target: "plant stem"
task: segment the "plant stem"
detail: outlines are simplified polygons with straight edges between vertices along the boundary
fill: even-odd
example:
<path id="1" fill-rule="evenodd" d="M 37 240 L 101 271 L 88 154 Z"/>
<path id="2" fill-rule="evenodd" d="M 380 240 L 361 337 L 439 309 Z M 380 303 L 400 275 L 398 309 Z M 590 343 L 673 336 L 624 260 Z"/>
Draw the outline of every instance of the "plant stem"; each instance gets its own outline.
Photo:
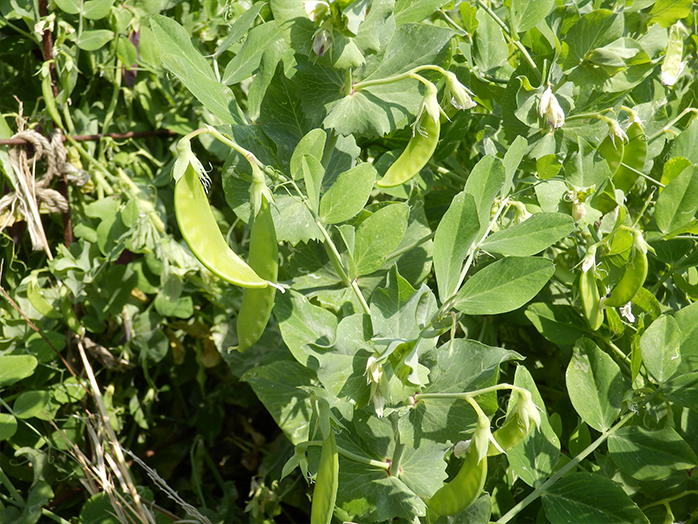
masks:
<path id="1" fill-rule="evenodd" d="M 539 81 L 542 79 L 541 73 L 538 67 L 526 49 L 520 41 L 514 38 L 506 24 L 492 11 L 490 7 L 481 0 L 476 0 L 476 2 L 502 29 L 504 36 L 508 39 L 510 43 L 517 47 L 536 74 Z"/>
<path id="2" fill-rule="evenodd" d="M 376 467 L 389 471 L 391 466 L 390 462 L 384 461 L 380 461 L 361 456 L 346 450 L 339 446 L 338 447 L 338 453 L 346 458 L 347 458 L 356 462 L 371 466 Z M 297 445 L 296 449 L 300 451 L 310 446 L 322 446 L 324 441 L 318 440 L 308 441 Z"/>
<path id="3" fill-rule="evenodd" d="M 10 480 L 0 468 L 0 481 L 7 489 L 15 502 L 17 502 L 20 506 L 24 506 L 24 501 L 21 495 L 18 491 L 14 486 Z"/>
<path id="4" fill-rule="evenodd" d="M 432 70 L 437 71 L 443 75 L 447 72 L 441 67 L 433 65 L 422 65 L 414 68 L 406 72 L 381 79 L 369 80 L 356 83 L 353 87 L 353 91 L 358 91 L 372 86 L 389 84 L 408 79 L 415 79 L 424 82 L 426 81 L 416 73 L 423 70 Z"/>
<path id="5" fill-rule="evenodd" d="M 698 109 L 692 108 L 690 107 L 683 110 L 679 115 L 658 131 L 648 137 L 648 141 L 651 141 L 659 137 L 662 133 L 669 132 L 674 133 L 670 128 L 685 116 L 686 114 L 691 113 L 698 114 Z"/>
<path id="6" fill-rule="evenodd" d="M 508 389 L 512 391 L 520 392 L 522 388 L 509 384 L 503 383 L 480 389 L 473 391 L 461 393 L 418 393 L 413 397 L 416 402 L 429 399 L 463 400 L 470 401 L 473 397 L 489 393 Z"/>

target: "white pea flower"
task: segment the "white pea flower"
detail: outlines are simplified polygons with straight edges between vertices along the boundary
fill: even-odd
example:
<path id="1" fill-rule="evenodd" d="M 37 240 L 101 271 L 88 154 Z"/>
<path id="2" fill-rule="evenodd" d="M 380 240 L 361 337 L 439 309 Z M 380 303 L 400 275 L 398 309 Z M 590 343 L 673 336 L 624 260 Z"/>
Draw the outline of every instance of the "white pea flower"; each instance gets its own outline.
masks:
<path id="1" fill-rule="evenodd" d="M 172 174 L 174 180 L 178 181 L 184 174 L 190 164 L 199 177 L 207 192 L 210 185 L 210 179 L 204 167 L 200 161 L 192 151 L 190 140 L 184 136 L 179 142 L 176 147 L 177 151 L 177 156 L 173 167 Z"/>
<path id="2" fill-rule="evenodd" d="M 563 110 L 559 104 L 557 99 L 553 93 L 550 84 L 541 97 L 539 109 L 539 113 L 541 117 L 546 117 L 553 129 L 558 129 L 564 125 L 565 121 L 565 115 Z"/>
<path id="3" fill-rule="evenodd" d="M 375 356 L 371 356 L 368 360 L 366 369 L 367 379 L 367 384 L 371 386 L 370 396 L 373 403 L 376 414 L 379 418 L 383 418 L 384 407 L 386 403 L 389 392 L 389 388 L 388 381 L 381 363 L 377 360 Z"/>
<path id="4" fill-rule="evenodd" d="M 624 305 L 624 306 L 620 308 L 620 313 L 628 322 L 633 323 L 635 322 L 635 318 L 632 312 L 632 304 L 633 303 L 629 302 Z"/>
<path id="5" fill-rule="evenodd" d="M 304 6 L 306 14 L 311 21 L 316 22 L 323 19 L 325 15 L 326 15 L 330 8 L 329 4 L 327 2 L 315 0 L 311 0 L 305 2 Z"/>
<path id="6" fill-rule="evenodd" d="M 620 138 L 621 141 L 626 143 L 630 140 L 627 135 L 620 126 L 616 120 L 609 123 L 610 128 L 609 129 L 609 135 L 615 148 L 615 137 Z"/>
<path id="7" fill-rule="evenodd" d="M 445 75 L 448 91 L 451 95 L 451 103 L 456 109 L 463 110 L 469 109 L 477 105 L 472 99 L 469 92 L 466 87 L 461 84 L 454 73 L 447 71 Z"/>
<path id="8" fill-rule="evenodd" d="M 510 413 L 510 417 L 516 416 L 524 423 L 527 433 L 531 428 L 531 421 L 535 425 L 537 429 L 540 429 L 541 420 L 541 416 L 537 406 L 535 404 L 532 399 L 531 393 L 527 390 L 520 389 L 522 390 L 517 390 L 518 395 L 518 399 L 516 404 Z"/>

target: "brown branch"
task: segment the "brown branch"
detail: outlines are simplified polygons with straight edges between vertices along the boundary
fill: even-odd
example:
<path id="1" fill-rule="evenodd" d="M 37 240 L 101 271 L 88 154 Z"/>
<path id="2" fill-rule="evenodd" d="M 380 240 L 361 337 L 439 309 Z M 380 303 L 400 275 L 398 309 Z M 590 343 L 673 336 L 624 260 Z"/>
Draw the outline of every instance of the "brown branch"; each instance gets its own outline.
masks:
<path id="1" fill-rule="evenodd" d="M 43 51 L 44 61 L 53 60 L 53 48 L 52 33 L 47 29 L 45 29 L 42 34 Z M 49 70 L 51 78 L 51 86 L 54 98 L 58 96 L 57 81 L 57 76 L 55 68 L 55 63 L 51 62 L 49 65 Z M 38 3 L 40 17 L 43 18 L 47 17 L 49 13 L 46 0 L 39 0 Z"/>
<path id="2" fill-rule="evenodd" d="M 152 136 L 177 136 L 176 132 L 166 129 L 158 129 L 160 130 L 139 131 L 135 132 L 102 134 L 82 135 L 75 135 L 70 137 L 77 142 L 90 141 L 97 141 L 104 137 L 108 137 L 114 139 L 121 139 L 138 138 Z M 10 138 L 8 139 L 0 139 L 0 145 L 24 145 L 28 143 L 27 141 L 21 138 Z M 63 136 L 62 138 L 63 142 L 67 141 L 69 137 Z"/>

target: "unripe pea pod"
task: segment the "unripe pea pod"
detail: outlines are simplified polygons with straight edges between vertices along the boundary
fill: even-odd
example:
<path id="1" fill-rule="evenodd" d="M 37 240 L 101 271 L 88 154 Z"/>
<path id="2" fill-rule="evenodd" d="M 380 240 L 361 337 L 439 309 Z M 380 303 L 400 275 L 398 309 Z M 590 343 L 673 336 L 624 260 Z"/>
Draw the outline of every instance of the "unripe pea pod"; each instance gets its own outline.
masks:
<path id="1" fill-rule="evenodd" d="M 74 310 L 72 302 L 70 298 L 68 289 L 65 285 L 60 288 L 60 304 L 63 317 L 69 328 L 77 335 L 81 337 L 85 336 L 85 329 L 80 322 Z"/>
<path id="2" fill-rule="evenodd" d="M 487 455 L 492 456 L 499 455 L 502 451 L 506 452 L 512 449 L 522 442 L 528 435 L 530 426 L 528 426 L 520 413 L 516 412 L 509 417 L 502 426 L 493 432 L 492 436 L 501 449 L 498 449 L 494 443 L 490 442 Z"/>
<path id="3" fill-rule="evenodd" d="M 603 313 L 600 307 L 600 296 L 596 280 L 593 274 L 593 270 L 582 271 L 579 282 L 579 290 L 583 313 L 590 327 L 593 331 L 597 331 L 601 326 L 603 322 Z"/>
<path id="4" fill-rule="evenodd" d="M 311 524 L 330 524 L 332 519 L 338 486 L 339 461 L 338 456 L 338 451 L 334 431 L 330 428 L 328 436 L 324 439 L 320 459 L 313 496 L 311 510 Z"/>
<path id="5" fill-rule="evenodd" d="M 473 437 L 470 447 L 466 453 L 462 466 L 455 478 L 440 488 L 431 498 L 426 501 L 428 508 L 432 511 L 442 516 L 449 516 L 457 514 L 466 509 L 477 500 L 483 490 L 487 476 L 487 456 L 480 458 L 480 454 L 475 444 L 477 440 Z"/>
<path id="6" fill-rule="evenodd" d="M 260 208 L 251 225 L 249 265 L 259 276 L 272 282 L 276 282 L 278 274 L 278 244 L 270 207 L 265 195 L 260 195 L 262 202 Z M 265 288 L 251 288 L 246 290 L 242 302 L 237 318 L 238 351 L 243 352 L 255 344 L 261 337 L 270 317 L 274 302 L 276 291 L 275 287 L 269 286 Z"/>
<path id="7" fill-rule="evenodd" d="M 628 265 L 621 279 L 611 292 L 608 297 L 601 300 L 601 307 L 622 307 L 633 299 L 644 283 L 648 274 L 647 246 L 639 231 L 634 231 L 634 242 L 635 250 L 633 259 Z"/>
<path id="8" fill-rule="evenodd" d="M 268 281 L 262 278 L 228 246 L 215 220 L 202 183 L 193 167 L 189 163 L 185 172 L 177 182 L 175 187 L 174 202 L 176 216 L 182 235 L 193 253 L 203 265 L 221 278 L 238 286 L 249 288 L 263 288 L 269 285 Z"/>
<path id="9" fill-rule="evenodd" d="M 424 167 L 432 156 L 437 146 L 440 132 L 440 121 L 433 118 L 425 111 L 416 127 L 416 131 L 401 155 L 390 167 L 382 178 L 377 182 L 377 186 L 386 188 L 398 186 L 410 180 Z"/>

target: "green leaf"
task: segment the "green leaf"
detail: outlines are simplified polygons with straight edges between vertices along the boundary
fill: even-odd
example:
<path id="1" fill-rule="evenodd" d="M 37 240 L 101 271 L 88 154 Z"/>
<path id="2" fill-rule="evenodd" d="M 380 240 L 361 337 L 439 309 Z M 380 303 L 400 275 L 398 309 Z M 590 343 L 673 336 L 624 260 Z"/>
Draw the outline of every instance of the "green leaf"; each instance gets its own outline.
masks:
<path id="1" fill-rule="evenodd" d="M 11 385 L 23 379 L 32 375 L 38 363 L 36 357 L 29 355 L 4 355 L 0 357 L 0 387 Z"/>
<path id="2" fill-rule="evenodd" d="M 640 342 L 641 352 L 646 369 L 654 382 L 660 385 L 673 377 L 681 364 L 680 343 L 682 334 L 678 324 L 673 317 L 664 315 L 660 317 L 652 323 L 642 335 Z"/>
<path id="3" fill-rule="evenodd" d="M 506 175 L 506 182 L 501 192 L 503 197 L 508 195 L 512 189 L 513 179 L 517 169 L 519 166 L 528 148 L 528 142 L 525 137 L 518 135 L 509 146 L 502 160 L 502 165 L 504 166 Z"/>
<path id="4" fill-rule="evenodd" d="M 83 17 L 92 20 L 98 20 L 106 17 L 109 13 L 114 2 L 114 0 L 88 0 L 82 6 Z"/>
<path id="5" fill-rule="evenodd" d="M 82 7 L 82 2 L 79 0 L 54 0 L 57 7 L 62 11 L 69 14 L 74 15 L 78 14 Z"/>
<path id="6" fill-rule="evenodd" d="M 300 179 L 302 175 L 301 172 L 303 157 L 307 155 L 312 157 L 318 162 L 322 162 L 327 136 L 326 132 L 321 129 L 317 128 L 310 131 L 299 141 L 292 154 L 290 162 L 291 174 L 294 179 Z"/>
<path id="7" fill-rule="evenodd" d="M 334 224 L 346 221 L 358 214 L 367 202 L 376 179 L 376 172 L 372 164 L 364 163 L 340 174 L 322 197 L 319 208 L 320 221 L 326 224 Z"/>
<path id="8" fill-rule="evenodd" d="M 661 27 L 668 28 L 676 22 L 686 17 L 690 14 L 691 7 L 693 4 L 693 0 L 657 0 L 650 11 L 648 16 L 647 25 L 658 23 Z"/>
<path id="9" fill-rule="evenodd" d="M 533 28 L 548 15 L 555 5 L 555 0 L 541 0 L 537 1 L 521 0 L 512 0 L 511 4 L 509 7 L 512 30 L 515 34 L 525 32 Z"/>
<path id="10" fill-rule="evenodd" d="M 373 0 L 365 20 L 360 26 L 356 37 L 354 41 L 358 48 L 366 55 L 369 53 L 376 53 L 385 48 L 395 32 L 395 26 L 393 14 L 394 4 L 394 0 Z"/>
<path id="11" fill-rule="evenodd" d="M 161 58 L 165 67 L 171 71 L 200 102 L 225 123 L 232 124 L 244 124 L 240 111 L 232 91 L 226 86 L 219 83 L 207 61 L 192 44 L 187 31 L 175 21 L 160 15 L 151 17 L 151 27 L 154 36 L 163 54 Z"/>
<path id="12" fill-rule="evenodd" d="M 395 17 L 395 21 L 398 26 L 408 23 L 415 22 L 422 22 L 438 10 L 444 4 L 448 2 L 445 0 L 396 0 L 394 13 Z"/>
<path id="13" fill-rule="evenodd" d="M 574 473 L 560 479 L 543 493 L 542 499 L 547 519 L 553 524 L 649 524 L 648 519 L 620 486 L 611 480 L 598 474 L 586 473 Z"/>
<path id="14" fill-rule="evenodd" d="M 386 206 L 378 210 L 360 224 L 357 228 L 353 256 L 355 267 L 355 276 L 367 275 L 379 269 L 383 264 L 388 256 L 393 253 L 402 240 L 406 230 L 409 213 L 409 206 L 400 203 Z"/>
<path id="15" fill-rule="evenodd" d="M 578 144 L 579 150 L 571 154 L 566 160 L 564 165 L 566 181 L 576 189 L 580 190 L 592 187 L 599 188 L 603 182 L 611 176 L 609 165 L 604 158 L 583 139 L 578 136 Z"/>
<path id="16" fill-rule="evenodd" d="M 310 207 L 314 213 L 318 213 L 320 193 L 322 186 L 322 182 L 325 172 L 322 163 L 313 156 L 309 155 L 303 155 L 301 159 L 301 171 Z"/>
<path id="17" fill-rule="evenodd" d="M 252 5 L 249 9 L 245 10 L 235 21 L 224 41 L 219 45 L 214 54 L 214 58 L 216 58 L 224 52 L 232 45 L 242 38 L 243 35 L 247 32 L 254 22 L 256 18 L 265 4 L 261 2 Z"/>
<path id="18" fill-rule="evenodd" d="M 264 366 L 260 366 L 250 370 L 242 376 L 241 380 L 248 382 L 257 396 L 262 402 L 291 443 L 295 445 L 308 440 L 310 420 L 313 410 L 309 394 L 298 386 L 312 386 L 316 375 L 307 368 L 293 361 L 278 361 Z"/>
<path id="19" fill-rule="evenodd" d="M 509 56 L 509 48 L 503 35 L 501 27 L 482 9 L 478 9 L 476 16 L 478 24 L 475 34 L 475 43 L 473 51 L 473 60 L 480 70 L 485 73 L 494 72 L 498 69 L 505 63 Z"/>
<path id="20" fill-rule="evenodd" d="M 682 157 L 689 160 L 693 164 L 698 164 L 698 119 L 694 119 L 689 126 L 680 133 L 672 143 L 670 154 L 671 159 L 678 157 Z"/>
<path id="21" fill-rule="evenodd" d="M 545 338 L 558 345 L 573 345 L 580 337 L 590 334 L 586 323 L 580 316 L 572 306 L 560 304 L 551 304 L 543 302 L 529 304 L 525 312 L 526 317 L 530 320 L 535 327 Z"/>
<path id="22" fill-rule="evenodd" d="M 486 252 L 511 256 L 527 256 L 534 255 L 554 244 L 572 232 L 576 226 L 573 218 L 569 215 L 561 213 L 544 213 L 536 213 L 521 223 L 507 229 L 501 230 L 489 235 L 481 245 L 481 249 Z"/>
<path id="23" fill-rule="evenodd" d="M 13 415 L 5 413 L 0 413 L 0 441 L 2 441 L 10 438 L 16 433 L 18 424 L 16 419 Z"/>
<path id="24" fill-rule="evenodd" d="M 636 425 L 623 427 L 608 437 L 608 443 L 609 455 L 620 469 L 634 478 L 642 481 L 666 479 L 674 471 L 690 469 L 696 467 L 696 455 L 686 441 L 670 426 L 656 431 L 651 431 Z"/>
<path id="25" fill-rule="evenodd" d="M 87 30 L 82 32 L 76 41 L 76 45 L 81 49 L 85 51 L 95 51 L 99 49 L 114 38 L 114 34 L 112 31 L 99 29 Z"/>
<path id="26" fill-rule="evenodd" d="M 534 404 L 538 407 L 541 414 L 541 425 L 540 429 L 533 427 L 522 442 L 507 452 L 507 457 L 511 468 L 519 478 L 531 487 L 537 486 L 551 474 L 557 463 L 560 453 L 560 442 L 548 419 L 546 407 L 533 378 L 525 366 L 519 365 L 516 369 L 514 384 L 531 392 Z M 516 401 L 512 395 L 509 400 L 508 413 L 514 406 Z"/>
<path id="27" fill-rule="evenodd" d="M 433 261 L 440 299 L 444 301 L 452 296 L 456 289 L 465 258 L 480 229 L 480 225 L 475 200 L 471 194 L 461 192 L 453 198 L 450 206 L 439 223 L 434 236 L 434 246 Z"/>
<path id="28" fill-rule="evenodd" d="M 16 398 L 12 408 L 15 416 L 20 419 L 26 419 L 34 417 L 44 420 L 52 420 L 59 406 L 53 403 L 49 392 L 44 390 L 31 390 L 22 393 Z"/>
<path id="29" fill-rule="evenodd" d="M 583 15 L 567 33 L 564 40 L 569 49 L 569 53 L 563 64 L 563 71 L 568 71 L 576 67 L 586 59 L 587 54 L 594 49 L 602 47 L 622 37 L 624 29 L 624 18 L 622 13 L 615 13 L 606 9 L 599 9 Z"/>
<path id="30" fill-rule="evenodd" d="M 490 347 L 473 340 L 455 338 L 452 342 L 444 344 L 435 351 L 436 364 L 431 366 L 430 384 L 424 389 L 424 393 L 461 393 L 486 387 L 497 383 L 500 363 L 524 359 L 520 354 L 498 347 Z M 438 442 L 455 442 L 468 438 L 468 433 L 473 430 L 477 420 L 477 416 L 472 407 L 464 400 L 438 399 L 426 399 L 417 403 L 416 407 L 410 412 L 409 419 L 414 428 L 416 438 Z M 496 394 L 486 394 L 477 396 L 478 405 L 488 414 L 493 414 L 497 408 Z"/>
<path id="31" fill-rule="evenodd" d="M 505 170 L 501 160 L 491 155 L 486 155 L 478 162 L 472 170 L 466 182 L 465 188 L 465 192 L 471 194 L 474 198 L 477 210 L 480 227 L 480 233 L 483 235 L 490 222 L 492 206 L 496 197 L 500 192 L 505 182 L 506 176 Z"/>
<path id="32" fill-rule="evenodd" d="M 258 68 L 264 53 L 268 47 L 275 44 L 282 36 L 275 21 L 272 21 L 255 27 L 248 32 L 245 42 L 240 50 L 237 54 L 227 65 L 221 81 L 223 84 L 230 85 L 238 83 L 252 76 Z"/>
<path id="33" fill-rule="evenodd" d="M 306 297 L 294 291 L 290 290 L 285 293 L 277 295 L 274 305 L 274 316 L 277 320 L 284 341 L 296 360 L 306 367 L 317 369 L 318 363 L 315 353 L 314 346 L 329 347 L 335 343 L 338 320 L 334 314 L 327 310 L 312 304 Z"/>
<path id="34" fill-rule="evenodd" d="M 622 401 L 626 386 L 619 367 L 610 356 L 605 353 L 590 339 L 581 338 L 574 347 L 572 358 L 567 368 L 566 375 L 566 382 L 570 400 L 576 411 L 587 424 L 598 431 L 602 432 L 609 429 L 620 413 Z"/>
<path id="35" fill-rule="evenodd" d="M 684 170 L 666 186 L 658 196 L 654 215 L 658 226 L 662 232 L 667 233 L 678 229 L 690 223 L 698 209 L 698 165 Z"/>
<path id="36" fill-rule="evenodd" d="M 495 262 L 481 270 L 467 280 L 458 293 L 454 308 L 468 315 L 490 315 L 499 314 L 515 310 L 522 306 L 530 300 L 539 292 L 552 276 L 554 272 L 554 264 L 549 259 L 534 257 L 508 257 Z"/>
<path id="37" fill-rule="evenodd" d="M 683 372 L 690 372 L 695 371 L 698 360 L 698 303 L 694 303 L 681 309 L 674 314 L 674 318 L 681 332 L 680 353 L 682 362 L 678 371 Z"/>

